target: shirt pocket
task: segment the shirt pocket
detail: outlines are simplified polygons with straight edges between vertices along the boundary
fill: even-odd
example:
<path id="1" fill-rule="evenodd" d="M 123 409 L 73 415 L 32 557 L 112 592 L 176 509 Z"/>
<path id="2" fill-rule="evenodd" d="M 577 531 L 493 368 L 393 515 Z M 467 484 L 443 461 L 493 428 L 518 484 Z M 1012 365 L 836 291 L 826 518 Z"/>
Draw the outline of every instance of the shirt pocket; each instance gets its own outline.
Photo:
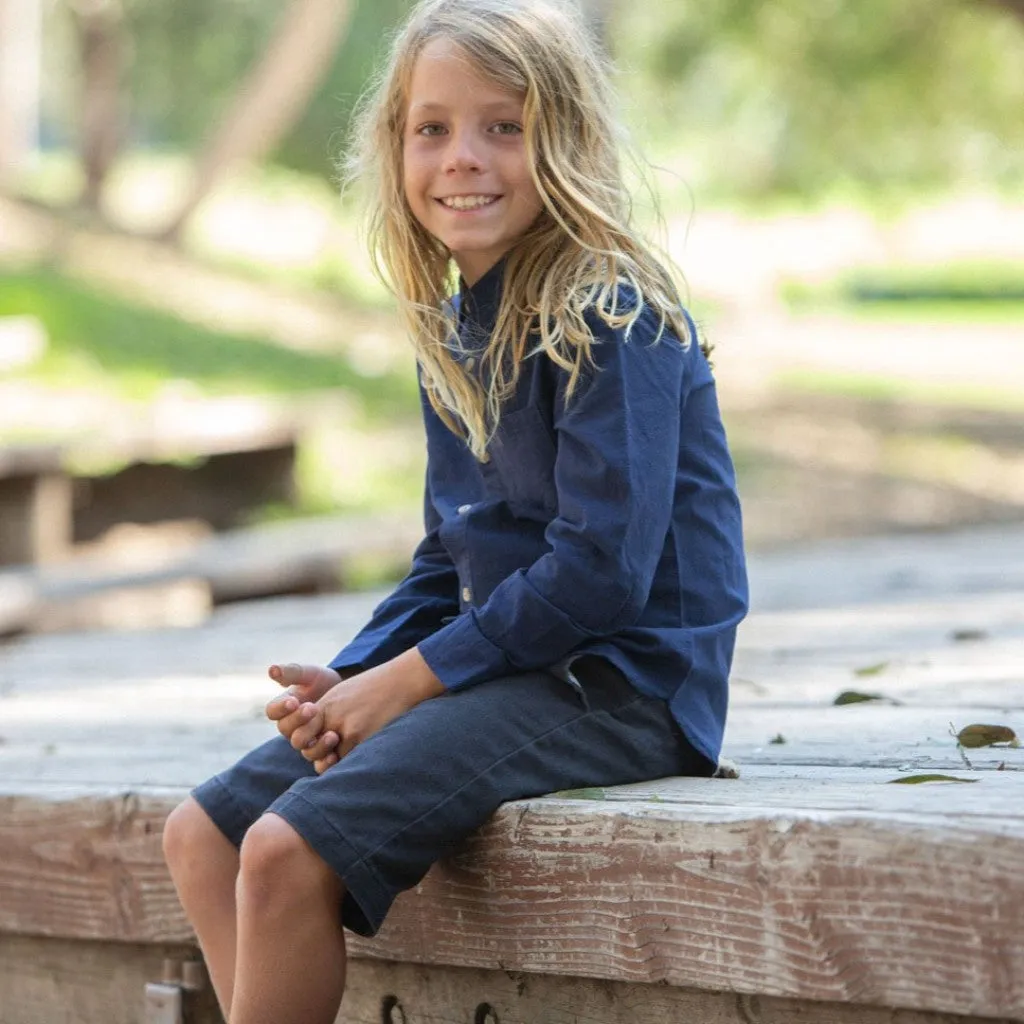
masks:
<path id="1" fill-rule="evenodd" d="M 554 471 L 557 448 L 554 436 L 537 407 L 531 405 L 502 415 L 490 453 L 504 496 L 512 508 L 531 509 L 554 513 L 557 508 L 557 500 Z"/>

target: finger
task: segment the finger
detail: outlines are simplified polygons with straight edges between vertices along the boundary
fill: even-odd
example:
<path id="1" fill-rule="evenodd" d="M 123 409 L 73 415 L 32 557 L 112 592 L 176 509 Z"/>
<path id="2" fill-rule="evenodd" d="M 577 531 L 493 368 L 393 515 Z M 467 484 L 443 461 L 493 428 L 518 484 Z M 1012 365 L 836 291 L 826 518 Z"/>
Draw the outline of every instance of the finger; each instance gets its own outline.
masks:
<path id="1" fill-rule="evenodd" d="M 359 742 L 353 735 L 341 736 L 341 741 L 338 745 L 335 751 L 339 758 L 345 757 Z"/>
<path id="2" fill-rule="evenodd" d="M 296 713 L 300 719 L 300 723 L 291 734 L 291 744 L 294 749 L 301 751 L 312 744 L 324 729 L 323 712 L 313 703 L 304 703 Z"/>
<path id="3" fill-rule="evenodd" d="M 338 677 L 336 672 L 323 666 L 315 665 L 302 665 L 293 662 L 281 665 L 275 663 L 268 668 L 268 676 L 284 687 L 296 687 L 305 689 L 329 686 L 337 681 Z"/>
<path id="4" fill-rule="evenodd" d="M 278 729 L 282 734 L 290 737 L 296 728 L 304 724 L 308 721 L 308 713 L 302 711 L 305 704 L 301 703 L 296 700 L 296 708 L 291 712 L 278 719 L 274 719 L 277 723 Z"/>
<path id="5" fill-rule="evenodd" d="M 333 752 L 314 762 L 314 767 L 317 773 L 321 774 L 329 768 L 338 763 L 339 758 L 337 754 Z"/>
<path id="6" fill-rule="evenodd" d="M 300 707 L 300 700 L 290 693 L 285 693 L 276 697 L 267 703 L 266 708 L 266 714 L 268 718 L 274 721 L 280 721 L 295 712 Z"/>
<path id="7" fill-rule="evenodd" d="M 340 738 L 334 730 L 329 730 L 314 739 L 311 746 L 305 747 L 302 751 L 303 756 L 310 761 L 321 760 L 334 750 L 338 745 Z"/>

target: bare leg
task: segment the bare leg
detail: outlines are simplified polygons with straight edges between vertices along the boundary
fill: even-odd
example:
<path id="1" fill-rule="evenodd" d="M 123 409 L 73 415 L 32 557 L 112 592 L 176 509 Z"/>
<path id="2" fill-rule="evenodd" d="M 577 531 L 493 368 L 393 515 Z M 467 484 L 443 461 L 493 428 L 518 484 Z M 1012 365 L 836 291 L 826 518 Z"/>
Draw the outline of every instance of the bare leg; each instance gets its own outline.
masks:
<path id="1" fill-rule="evenodd" d="M 235 969 L 236 939 L 236 913 L 235 890 L 239 869 L 239 853 L 193 798 L 189 797 L 170 814 L 164 827 L 163 840 L 164 855 L 184 910 L 197 935 L 223 1015 L 227 1019 L 230 1013 Z"/>
<path id="2" fill-rule="evenodd" d="M 345 887 L 325 863 L 285 820 L 273 814 L 266 814 L 250 828 L 243 843 L 236 895 L 238 939 L 234 999 L 229 1017 L 231 1024 L 334 1024 L 344 990 L 346 963 L 345 941 L 338 912 Z"/>

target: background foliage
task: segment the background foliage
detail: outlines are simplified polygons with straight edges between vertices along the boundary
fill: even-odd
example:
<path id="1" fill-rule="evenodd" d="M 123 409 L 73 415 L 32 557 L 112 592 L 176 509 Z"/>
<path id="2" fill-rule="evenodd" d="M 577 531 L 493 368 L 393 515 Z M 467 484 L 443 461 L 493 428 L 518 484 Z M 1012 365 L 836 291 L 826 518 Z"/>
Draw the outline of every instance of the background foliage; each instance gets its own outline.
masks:
<path id="1" fill-rule="evenodd" d="M 641 142 L 691 184 L 718 195 L 756 197 L 775 192 L 813 194 L 858 190 L 870 193 L 943 187 L 952 183 L 983 182 L 1013 190 L 1024 184 L 1024 20 L 978 0 L 715 0 L 714 4 L 653 0 L 643 4 L 613 4 L 608 36 Z M 283 7 L 277 0 L 124 0 L 131 41 L 128 88 L 132 141 L 149 146 L 195 149 L 270 36 Z M 357 2 L 348 35 L 315 99 L 275 156 L 279 163 L 330 178 L 353 104 L 409 0 Z M 71 136 L 75 80 L 65 8 L 54 1 L 48 10 L 46 114 L 50 139 Z"/>

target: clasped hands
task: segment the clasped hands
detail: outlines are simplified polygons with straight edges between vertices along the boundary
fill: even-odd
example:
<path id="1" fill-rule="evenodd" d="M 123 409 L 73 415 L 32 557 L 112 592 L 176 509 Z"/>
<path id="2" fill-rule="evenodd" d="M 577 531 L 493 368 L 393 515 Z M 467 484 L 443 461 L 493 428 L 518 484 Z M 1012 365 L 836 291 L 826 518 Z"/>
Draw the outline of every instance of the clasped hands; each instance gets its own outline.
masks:
<path id="1" fill-rule="evenodd" d="M 287 690 L 266 704 L 266 716 L 276 723 L 280 733 L 321 774 L 345 756 L 356 746 L 423 700 L 443 694 L 445 688 L 425 663 L 415 647 L 389 662 L 343 679 L 335 670 L 321 666 L 290 664 L 271 666 L 267 674 Z"/>

